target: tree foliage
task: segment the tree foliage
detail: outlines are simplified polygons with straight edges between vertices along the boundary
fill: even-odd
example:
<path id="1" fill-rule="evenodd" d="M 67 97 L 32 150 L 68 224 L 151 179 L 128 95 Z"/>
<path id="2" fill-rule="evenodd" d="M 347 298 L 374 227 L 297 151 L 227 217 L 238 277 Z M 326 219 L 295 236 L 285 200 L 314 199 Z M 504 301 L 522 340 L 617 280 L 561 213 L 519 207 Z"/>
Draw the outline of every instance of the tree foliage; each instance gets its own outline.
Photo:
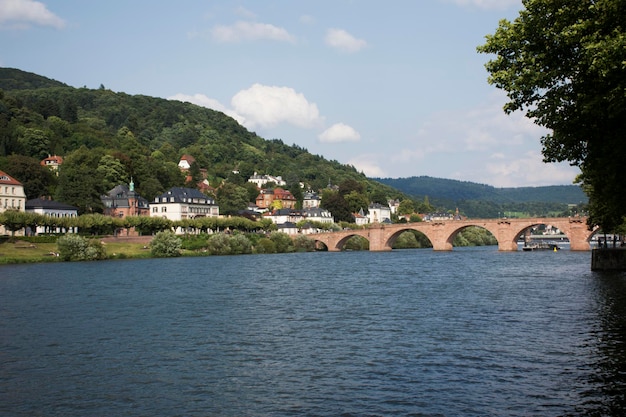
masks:
<path id="1" fill-rule="evenodd" d="M 490 74 L 489 82 L 507 93 L 509 101 L 503 109 L 508 113 L 521 110 L 538 125 L 546 127 L 550 132 L 541 139 L 545 162 L 566 161 L 581 168 L 581 181 L 589 191 L 590 203 L 590 226 L 597 224 L 606 230 L 613 230 L 622 223 L 626 208 L 626 183 L 621 178 L 622 163 L 626 154 L 626 142 L 623 137 L 626 130 L 626 37 L 624 22 L 626 11 L 626 0 L 583 0 L 566 2 L 546 0 L 525 0 L 523 9 L 513 22 L 502 20 L 494 34 L 487 36 L 486 43 L 478 48 L 479 52 L 496 55 L 485 65 Z"/>
<path id="2" fill-rule="evenodd" d="M 106 251 L 103 245 L 98 240 L 89 240 L 83 236 L 72 234 L 68 234 L 61 237 L 57 240 L 57 245 L 60 259 L 64 261 L 77 261 L 100 260 L 106 258 Z"/>
<path id="3" fill-rule="evenodd" d="M 150 249 L 152 256 L 159 257 L 176 257 L 181 255 L 182 240 L 170 231 L 162 231 L 157 233 L 150 243 Z"/>

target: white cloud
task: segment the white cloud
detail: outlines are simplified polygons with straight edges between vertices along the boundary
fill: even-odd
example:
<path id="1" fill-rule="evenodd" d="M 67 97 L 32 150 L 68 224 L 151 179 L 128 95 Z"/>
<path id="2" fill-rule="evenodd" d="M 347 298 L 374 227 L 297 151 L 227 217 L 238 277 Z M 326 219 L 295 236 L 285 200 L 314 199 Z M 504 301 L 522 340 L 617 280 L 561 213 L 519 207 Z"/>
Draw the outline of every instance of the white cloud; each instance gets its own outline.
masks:
<path id="1" fill-rule="evenodd" d="M 547 133 L 545 129 L 535 124 L 522 113 L 518 111 L 508 116 L 502 109 L 502 105 L 506 98 L 502 92 L 498 91 L 490 96 L 489 100 L 477 107 L 472 109 L 439 112 L 432 115 L 418 131 L 412 143 L 416 149 L 406 149 L 399 158 L 406 159 L 415 156 L 421 159 L 432 153 L 452 152 L 489 151 L 495 149 L 511 150 L 518 149 L 527 143 L 538 143 L 541 136 Z"/>
<path id="2" fill-rule="evenodd" d="M 238 21 L 234 25 L 228 26 L 223 25 L 215 26 L 212 30 L 212 36 L 216 41 L 226 43 L 235 42 L 262 40 L 268 40 L 290 42 L 295 42 L 295 38 L 284 29 L 270 24 L 242 21 Z"/>
<path id="3" fill-rule="evenodd" d="M 288 87 L 266 86 L 257 83 L 245 90 L 241 90 L 232 98 L 231 103 L 234 111 L 245 119 L 245 126 L 252 129 L 257 127 L 264 128 L 271 128 L 283 123 L 305 128 L 312 128 L 322 122 L 317 105 L 308 101 L 304 95 Z"/>
<path id="4" fill-rule="evenodd" d="M 358 171 L 363 172 L 366 176 L 371 178 L 374 177 L 382 178 L 387 177 L 386 173 L 379 165 L 377 159 L 377 155 L 369 154 L 365 154 L 354 157 L 346 163 L 355 167 Z"/>
<path id="5" fill-rule="evenodd" d="M 172 96 L 168 97 L 169 100 L 175 100 L 184 102 L 188 102 L 194 104 L 224 113 L 229 116 L 235 119 L 239 123 L 243 125 L 245 120 L 244 118 L 231 109 L 229 109 L 217 100 L 209 97 L 203 94 L 186 95 L 186 94 L 179 93 Z"/>
<path id="6" fill-rule="evenodd" d="M 536 125 L 520 111 L 507 116 L 502 109 L 502 104 L 507 101 L 503 93 L 498 91 L 492 94 L 490 98 L 475 108 L 441 112 L 433 114 L 417 130 L 415 136 L 406 140 L 402 148 L 390 154 L 388 164 L 394 175 L 405 176 L 402 172 L 413 172 L 417 169 L 423 172 L 436 172 L 436 176 L 490 184 L 496 186 L 534 186 L 570 183 L 578 172 L 577 168 L 571 167 L 567 164 L 547 164 L 542 162 L 540 138 L 548 132 L 545 128 Z"/>
<path id="7" fill-rule="evenodd" d="M 340 29 L 328 29 L 325 40 L 328 45 L 334 48 L 341 50 L 345 52 L 356 52 L 364 48 L 368 43 L 364 40 L 356 38 L 344 30 Z"/>
<path id="8" fill-rule="evenodd" d="M 219 111 L 223 112 L 227 111 L 226 107 L 222 105 L 219 101 L 202 94 L 187 95 L 185 94 L 179 93 L 167 98 L 170 100 L 175 100 L 185 102 L 187 102 Z"/>
<path id="9" fill-rule="evenodd" d="M 578 173 L 578 169 L 565 164 L 544 163 L 542 155 L 538 152 L 530 151 L 520 155 L 515 155 L 507 159 L 501 155 L 493 155 L 494 162 L 488 162 L 485 167 L 486 178 L 490 179 L 489 184 L 498 187 L 516 187 L 523 183 L 526 186 L 536 186 L 572 183 L 575 177 Z"/>
<path id="10" fill-rule="evenodd" d="M 6 22 L 10 22 L 14 28 L 26 28 L 32 25 L 51 26 L 60 29 L 65 26 L 65 21 L 48 10 L 45 4 L 32 0 L 0 0 L 0 25 Z"/>
<path id="11" fill-rule="evenodd" d="M 320 141 L 324 143 L 354 142 L 359 141 L 360 139 L 360 135 L 355 129 L 350 126 L 343 123 L 336 123 L 327 129 L 318 136 Z"/>
<path id="12" fill-rule="evenodd" d="M 179 93 L 172 96 L 167 99 L 188 102 L 222 112 L 232 117 L 245 127 L 252 130 L 260 128 L 264 129 L 273 128 L 281 124 L 287 124 L 302 128 L 313 128 L 323 124 L 323 120 L 315 103 L 310 103 L 303 94 L 297 93 L 294 89 L 287 87 L 266 86 L 257 83 L 247 89 L 239 91 L 231 100 L 232 108 L 228 108 L 218 101 L 202 94 L 190 95 Z"/>

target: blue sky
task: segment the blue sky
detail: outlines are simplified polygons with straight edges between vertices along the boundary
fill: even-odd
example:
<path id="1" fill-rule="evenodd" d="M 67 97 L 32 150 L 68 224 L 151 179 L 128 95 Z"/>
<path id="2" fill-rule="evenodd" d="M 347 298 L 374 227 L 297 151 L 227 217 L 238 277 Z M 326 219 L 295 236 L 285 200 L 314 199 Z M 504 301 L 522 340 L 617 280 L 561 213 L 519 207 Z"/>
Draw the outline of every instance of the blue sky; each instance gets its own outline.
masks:
<path id="1" fill-rule="evenodd" d="M 277 139 L 306 148 L 309 152 L 353 166 L 371 177 L 405 177 L 426 175 L 507 187 L 571 184 L 579 170 L 566 164 L 543 164 L 539 138 L 546 132 L 518 113 L 507 116 L 502 110 L 507 96 L 488 83 L 484 63 L 490 58 L 475 51 L 502 18 L 515 19 L 521 7 L 521 0 L 391 0 L 387 2 L 363 0 L 252 0 L 108 1 L 84 0 L 0 0 L 0 65 L 32 72 L 78 87 L 98 88 L 101 84 L 114 91 L 188 101 L 224 112 L 265 139 Z"/>

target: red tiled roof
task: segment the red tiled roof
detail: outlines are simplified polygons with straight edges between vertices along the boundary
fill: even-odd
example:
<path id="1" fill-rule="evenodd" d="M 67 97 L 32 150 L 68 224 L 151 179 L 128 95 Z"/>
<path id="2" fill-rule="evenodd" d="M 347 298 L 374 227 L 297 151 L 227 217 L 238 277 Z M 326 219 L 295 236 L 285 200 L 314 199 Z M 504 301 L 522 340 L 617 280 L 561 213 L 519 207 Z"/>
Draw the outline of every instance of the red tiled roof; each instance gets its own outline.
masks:
<path id="1" fill-rule="evenodd" d="M 59 156 L 53 155 L 55 156 L 50 156 L 48 157 L 43 159 L 40 163 L 42 166 L 48 165 L 50 165 L 45 162 L 49 161 L 60 165 L 61 164 L 63 163 L 63 158 Z"/>
<path id="2" fill-rule="evenodd" d="M 13 185 L 22 185 L 21 183 L 9 175 L 2 171 L 0 171 L 0 184 Z"/>

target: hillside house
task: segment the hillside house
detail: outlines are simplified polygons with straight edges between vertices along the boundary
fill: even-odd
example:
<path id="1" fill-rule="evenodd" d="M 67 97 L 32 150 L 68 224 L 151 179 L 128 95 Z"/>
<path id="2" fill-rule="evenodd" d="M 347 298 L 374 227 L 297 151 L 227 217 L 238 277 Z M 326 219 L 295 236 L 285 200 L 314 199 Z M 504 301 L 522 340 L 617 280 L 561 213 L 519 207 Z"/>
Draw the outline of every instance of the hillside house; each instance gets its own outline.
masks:
<path id="1" fill-rule="evenodd" d="M 288 222 L 277 225 L 277 230 L 280 232 L 285 233 L 289 235 L 294 235 L 298 234 L 298 229 L 295 223 L 289 222 Z"/>
<path id="2" fill-rule="evenodd" d="M 388 221 L 390 221 L 391 217 L 391 211 L 390 207 L 377 203 L 371 203 L 368 208 L 368 212 L 367 216 L 369 220 L 369 223 L 382 223 Z"/>
<path id="3" fill-rule="evenodd" d="M 60 167 L 61 166 L 63 162 L 63 158 L 59 156 L 53 155 L 55 156 L 49 156 L 40 161 L 40 165 L 48 168 L 54 172 L 55 172 L 58 177 L 59 166 Z"/>
<path id="4" fill-rule="evenodd" d="M 25 211 L 55 218 L 73 218 L 78 216 L 78 208 L 67 204 L 51 200 L 51 199 L 37 198 L 26 201 L 25 206 Z M 65 228 L 57 226 L 58 227 L 37 226 L 36 230 L 27 231 L 27 234 L 56 233 L 65 233 L 67 232 L 74 233 L 74 228 L 69 228 L 67 231 Z"/>
<path id="5" fill-rule="evenodd" d="M 330 224 L 334 223 L 334 218 L 331 213 L 327 210 L 319 207 L 315 207 L 313 208 L 309 208 L 303 209 L 303 213 L 306 220 L 309 221 L 321 223 L 326 223 Z"/>
<path id="6" fill-rule="evenodd" d="M 132 179 L 128 187 L 124 184 L 116 186 L 105 195 L 101 196 L 101 200 L 104 206 L 104 214 L 109 216 L 121 218 L 131 216 L 150 216 L 150 209 L 148 200 L 140 196 L 134 189 L 134 183 Z"/>
<path id="7" fill-rule="evenodd" d="M 187 154 L 183 154 L 185 155 L 182 155 L 179 161 L 178 166 L 181 171 L 188 171 L 191 167 L 191 165 L 195 162 L 195 158 L 192 156 Z"/>
<path id="8" fill-rule="evenodd" d="M 248 180 L 248 182 L 254 183 L 257 187 L 259 189 L 263 188 L 266 184 L 272 182 L 279 186 L 286 186 L 287 184 L 282 178 L 281 176 L 259 175 L 255 172 Z"/>
<path id="9" fill-rule="evenodd" d="M 315 208 L 320 207 L 321 202 L 321 198 L 319 197 L 318 193 L 312 191 L 308 191 L 303 194 L 303 203 L 302 207 L 305 209 L 311 208 Z"/>
<path id="10" fill-rule="evenodd" d="M 302 211 L 285 208 L 279 209 L 264 214 L 263 217 L 269 219 L 275 224 L 280 225 L 286 223 L 297 223 L 304 220 L 304 215 Z"/>
<path id="11" fill-rule="evenodd" d="M 10 210 L 25 211 L 26 196 L 25 195 L 23 185 L 13 177 L 2 171 L 0 171 L 0 213 Z M 0 234 L 11 234 L 11 232 L 5 229 L 4 226 L 0 225 Z"/>
<path id="12" fill-rule="evenodd" d="M 256 206 L 262 209 L 267 209 L 271 208 L 275 201 L 280 204 L 280 208 L 287 208 L 294 209 L 297 201 L 290 191 L 278 187 L 274 189 L 262 189 L 256 199 Z"/>
<path id="13" fill-rule="evenodd" d="M 196 189 L 181 187 L 174 187 L 166 192 L 156 197 L 150 205 L 150 215 L 153 217 L 162 217 L 173 221 L 185 219 L 191 219 L 201 217 L 219 217 L 219 208 L 214 199 L 207 196 Z"/>
<path id="14" fill-rule="evenodd" d="M 397 214 L 400 203 L 401 202 L 397 199 L 391 199 L 387 201 L 391 211 L 391 214 Z"/>
<path id="15" fill-rule="evenodd" d="M 364 213 L 363 209 L 360 209 L 358 213 L 353 213 L 353 217 L 357 226 L 361 226 L 365 225 L 369 223 L 369 219 Z"/>

